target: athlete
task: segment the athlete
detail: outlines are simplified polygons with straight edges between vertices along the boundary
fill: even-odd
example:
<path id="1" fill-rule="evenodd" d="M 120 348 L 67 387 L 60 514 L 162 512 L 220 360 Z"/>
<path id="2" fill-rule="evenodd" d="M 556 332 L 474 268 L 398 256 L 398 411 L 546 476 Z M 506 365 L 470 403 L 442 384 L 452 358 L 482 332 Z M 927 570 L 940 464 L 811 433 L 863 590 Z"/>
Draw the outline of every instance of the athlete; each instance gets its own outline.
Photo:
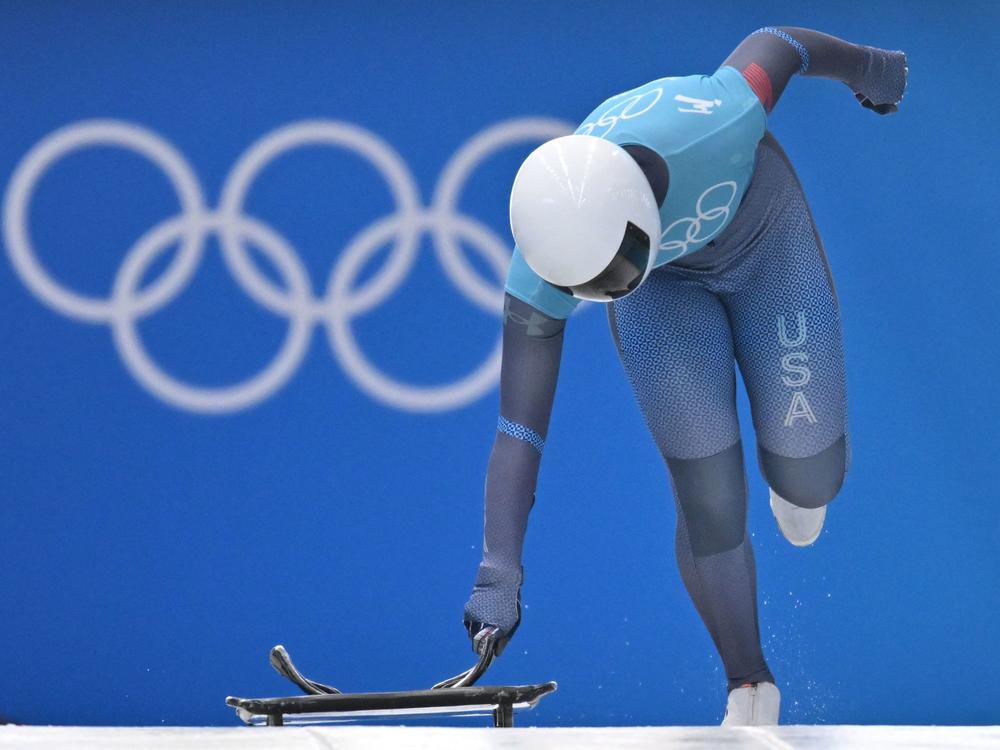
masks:
<path id="1" fill-rule="evenodd" d="M 843 81 L 863 106 L 880 114 L 895 112 L 908 77 L 905 54 L 851 43 L 804 28 L 767 27 L 748 36 L 713 75 L 663 78 L 610 98 L 595 109 L 574 134 L 542 144 L 520 167 L 511 193 L 511 226 L 517 246 L 506 283 L 499 421 L 486 479 L 483 558 L 463 619 L 477 650 L 491 632 L 498 654 L 520 624 L 521 553 L 558 375 L 565 322 L 581 299 L 607 302 L 611 331 L 645 420 L 668 468 L 676 507 L 676 556 L 684 584 L 724 663 L 729 688 L 724 726 L 779 723 L 780 694 L 759 643 L 754 556 L 746 525 L 747 491 L 735 398 L 735 366 L 737 362 L 751 402 L 760 468 L 770 488 L 770 504 L 782 533 L 793 545 L 808 546 L 820 535 L 828 505 L 841 488 L 849 460 L 844 365 L 838 304 L 824 250 L 796 174 L 779 144 L 766 130 L 766 120 L 794 73 Z"/>

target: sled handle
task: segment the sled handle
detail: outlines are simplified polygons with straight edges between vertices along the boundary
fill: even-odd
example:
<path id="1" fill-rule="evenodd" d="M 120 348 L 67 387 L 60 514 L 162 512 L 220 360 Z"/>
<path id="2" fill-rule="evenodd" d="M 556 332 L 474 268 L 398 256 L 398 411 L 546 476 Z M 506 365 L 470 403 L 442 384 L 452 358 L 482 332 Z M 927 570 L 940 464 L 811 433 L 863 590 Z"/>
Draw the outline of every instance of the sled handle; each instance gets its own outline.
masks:
<path id="1" fill-rule="evenodd" d="M 492 663 L 496 655 L 498 628 L 490 626 L 479 631 L 473 640 L 473 648 L 479 655 L 479 659 L 474 666 L 462 673 L 434 685 L 432 689 L 467 687 L 473 685 L 486 671 Z"/>

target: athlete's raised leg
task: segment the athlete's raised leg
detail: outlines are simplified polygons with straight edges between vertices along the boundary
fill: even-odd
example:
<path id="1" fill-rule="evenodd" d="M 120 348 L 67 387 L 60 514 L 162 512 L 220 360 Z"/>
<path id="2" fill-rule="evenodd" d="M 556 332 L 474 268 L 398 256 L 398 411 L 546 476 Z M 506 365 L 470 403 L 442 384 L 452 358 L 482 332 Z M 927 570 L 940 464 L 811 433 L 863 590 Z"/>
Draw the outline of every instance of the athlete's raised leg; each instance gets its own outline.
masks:
<path id="1" fill-rule="evenodd" d="M 677 514 L 676 555 L 682 579 L 722 658 L 731 690 L 747 682 L 774 681 L 761 650 L 757 615 L 755 563 L 746 527 L 747 490 L 735 403 L 735 369 L 731 336 L 725 311 L 717 297 L 696 282 L 679 277 L 669 268 L 656 269 L 637 291 L 613 304 L 608 314 L 623 363 L 648 426 L 668 466 L 673 483 Z"/>
<path id="2" fill-rule="evenodd" d="M 844 359 L 838 303 L 820 239 L 795 173 L 777 142 L 767 136 L 759 149 L 756 178 L 769 184 L 770 199 L 758 208 L 748 204 L 746 210 L 760 215 L 741 217 L 754 225 L 753 246 L 725 271 L 722 297 L 732 325 L 736 355 L 750 397 L 761 468 L 772 490 L 772 505 L 787 537 L 795 543 L 811 543 L 822 525 L 822 513 L 797 513 L 794 508 L 820 510 L 836 496 L 845 476 L 848 458 Z"/>

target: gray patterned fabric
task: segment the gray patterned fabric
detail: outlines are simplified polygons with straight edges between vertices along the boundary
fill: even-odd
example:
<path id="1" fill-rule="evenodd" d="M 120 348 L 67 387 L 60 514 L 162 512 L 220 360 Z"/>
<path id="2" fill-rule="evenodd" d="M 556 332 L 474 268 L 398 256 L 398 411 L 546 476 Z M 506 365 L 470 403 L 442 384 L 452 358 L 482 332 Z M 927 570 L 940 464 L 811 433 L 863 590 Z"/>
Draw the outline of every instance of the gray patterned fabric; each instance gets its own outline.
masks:
<path id="1" fill-rule="evenodd" d="M 483 557 L 472 594 L 465 607 L 464 622 L 472 637 L 484 624 L 499 627 L 501 637 L 512 635 L 520 619 L 519 592 L 522 579 L 521 556 L 529 511 L 532 507 L 541 454 L 536 437 L 545 441 L 560 363 L 565 321 L 551 318 L 512 296 L 506 295 L 503 334 L 503 362 L 501 372 L 500 424 L 513 423 L 526 430 L 498 431 L 488 465 L 485 493 Z"/>
<path id="2" fill-rule="evenodd" d="M 520 588 L 523 581 L 523 568 L 507 564 L 494 565 L 485 562 L 480 564 L 471 597 L 466 606 L 464 621 L 470 637 L 474 637 L 479 630 L 488 625 L 498 627 L 503 641 L 509 640 L 520 623 Z"/>
<path id="3" fill-rule="evenodd" d="M 908 65 L 905 53 L 901 51 L 891 51 L 865 46 L 866 61 L 861 81 L 854 90 L 862 104 L 882 114 L 893 112 L 902 99 L 905 91 L 908 73 Z"/>

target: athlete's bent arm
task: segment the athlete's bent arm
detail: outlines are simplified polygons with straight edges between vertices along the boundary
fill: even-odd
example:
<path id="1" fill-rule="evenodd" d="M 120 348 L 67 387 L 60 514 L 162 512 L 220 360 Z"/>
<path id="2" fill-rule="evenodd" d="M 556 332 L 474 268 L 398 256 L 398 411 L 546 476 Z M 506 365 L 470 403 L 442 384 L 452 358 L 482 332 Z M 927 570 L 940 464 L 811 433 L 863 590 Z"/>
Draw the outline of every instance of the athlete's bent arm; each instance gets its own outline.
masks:
<path id="1" fill-rule="evenodd" d="M 855 44 L 812 30 L 794 27 L 765 27 L 747 36 L 723 64 L 740 70 L 758 96 L 767 111 L 772 109 L 794 73 L 843 81 L 863 105 L 881 114 L 895 112 L 905 90 L 907 65 L 905 53 Z"/>
<path id="2" fill-rule="evenodd" d="M 483 557 L 472 594 L 465 608 L 464 622 L 472 638 L 486 625 L 499 629 L 498 653 L 520 623 L 519 591 L 522 580 L 521 555 L 529 512 L 534 502 L 535 487 L 550 416 L 559 369 L 565 321 L 549 316 L 507 293 L 505 298 L 499 416 L 495 441 L 489 461 L 486 483 Z"/>

